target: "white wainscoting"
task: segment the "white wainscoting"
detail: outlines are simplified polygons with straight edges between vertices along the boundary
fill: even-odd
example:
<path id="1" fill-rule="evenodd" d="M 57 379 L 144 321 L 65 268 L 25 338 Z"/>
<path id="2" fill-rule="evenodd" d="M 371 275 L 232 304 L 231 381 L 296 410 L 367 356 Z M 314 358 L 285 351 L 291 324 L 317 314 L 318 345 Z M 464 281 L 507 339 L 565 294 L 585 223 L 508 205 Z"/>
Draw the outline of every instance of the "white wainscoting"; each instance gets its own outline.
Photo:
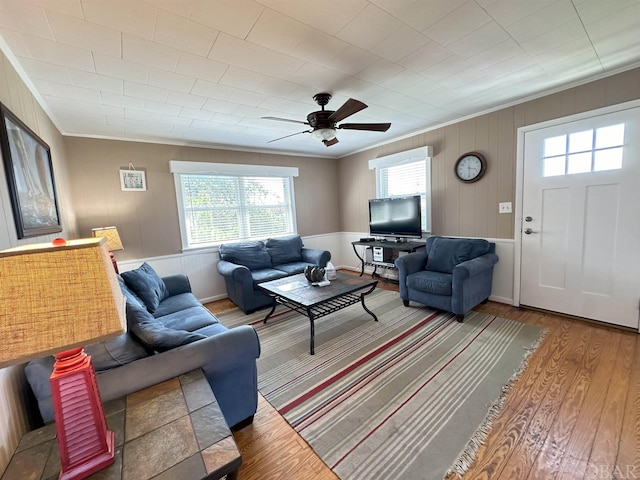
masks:
<path id="1" fill-rule="evenodd" d="M 188 275 L 195 296 L 204 303 L 228 297 L 223 278 L 217 273 L 216 266 L 219 257 L 218 248 L 187 251 L 181 254 L 123 261 L 117 263 L 121 272 L 136 268 L 146 261 L 155 269 L 160 276 L 166 276 L 177 273 L 183 273 Z M 342 268 L 360 272 L 360 262 L 354 252 L 351 243 L 369 235 L 361 232 L 338 232 L 327 234 L 303 237 L 303 242 L 306 247 L 328 249 L 332 254 L 332 262 L 336 268 Z M 494 270 L 491 300 L 513 305 L 514 239 L 487 239 L 496 243 L 496 252 L 500 259 Z M 377 272 L 384 276 L 397 279 L 397 272 L 380 268 Z M 373 270 L 370 266 L 364 270 L 369 273 Z M 357 247 L 360 251 L 362 256 L 364 247 Z"/>

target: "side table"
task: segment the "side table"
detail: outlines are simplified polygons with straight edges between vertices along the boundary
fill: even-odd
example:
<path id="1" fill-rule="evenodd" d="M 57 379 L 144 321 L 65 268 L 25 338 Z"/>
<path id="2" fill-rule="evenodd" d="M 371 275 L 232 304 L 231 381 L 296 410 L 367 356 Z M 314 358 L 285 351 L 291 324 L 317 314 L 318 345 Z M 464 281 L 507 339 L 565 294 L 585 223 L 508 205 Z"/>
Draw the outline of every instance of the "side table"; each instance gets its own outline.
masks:
<path id="1" fill-rule="evenodd" d="M 109 429 L 114 431 L 116 440 L 115 463 L 89 477 L 93 480 L 143 480 L 154 478 L 165 480 L 199 479 L 204 480 L 220 479 L 235 480 L 242 460 L 232 435 L 202 370 L 199 369 L 104 404 Z M 24 434 L 1 480 L 57 480 L 60 470 L 60 463 L 54 423 Z"/>

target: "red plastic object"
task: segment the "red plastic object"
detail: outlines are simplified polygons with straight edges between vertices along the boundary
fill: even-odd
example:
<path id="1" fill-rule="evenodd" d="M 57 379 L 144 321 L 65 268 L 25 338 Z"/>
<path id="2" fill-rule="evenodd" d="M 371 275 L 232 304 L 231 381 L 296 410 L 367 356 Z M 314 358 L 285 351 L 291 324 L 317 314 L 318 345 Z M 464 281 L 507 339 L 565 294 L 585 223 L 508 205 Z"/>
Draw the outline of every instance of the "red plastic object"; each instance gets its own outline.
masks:
<path id="1" fill-rule="evenodd" d="M 113 432 L 108 430 L 105 415 L 96 380 L 95 372 L 90 358 L 81 347 L 56 354 L 56 360 L 53 372 L 50 378 L 55 419 L 61 462 L 60 480 L 78 480 L 83 479 L 106 467 L 114 462 L 115 436 Z"/>
<path id="2" fill-rule="evenodd" d="M 62 246 L 66 245 L 67 241 L 63 238 L 56 238 L 52 240 L 52 244 L 55 246 Z"/>

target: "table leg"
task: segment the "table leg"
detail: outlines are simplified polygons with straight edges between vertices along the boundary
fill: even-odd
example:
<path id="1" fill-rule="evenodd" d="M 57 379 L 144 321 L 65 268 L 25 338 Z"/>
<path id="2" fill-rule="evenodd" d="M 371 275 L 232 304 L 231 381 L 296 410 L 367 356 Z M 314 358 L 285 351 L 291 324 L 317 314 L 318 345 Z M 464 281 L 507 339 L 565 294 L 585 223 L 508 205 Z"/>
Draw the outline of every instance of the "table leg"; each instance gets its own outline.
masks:
<path id="1" fill-rule="evenodd" d="M 307 316 L 309 317 L 310 323 L 310 355 L 314 355 L 315 354 L 314 345 L 315 327 L 314 322 L 314 317 L 312 312 L 310 308 L 307 308 Z"/>
<path id="2" fill-rule="evenodd" d="M 363 276 L 365 264 L 365 261 L 363 257 L 361 257 L 356 248 L 356 245 L 352 243 L 352 247 L 354 251 L 355 254 L 360 261 L 361 263 L 361 271 L 359 276 Z"/>
<path id="3" fill-rule="evenodd" d="M 364 292 L 360 295 L 360 298 L 363 309 L 373 317 L 375 321 L 379 321 L 378 320 L 375 314 L 365 306 L 365 296 L 371 293 L 375 290 L 377 283 L 376 281 L 376 284 L 371 287 L 368 291 Z"/>
<path id="4" fill-rule="evenodd" d="M 271 308 L 271 309 L 264 319 L 263 322 L 265 325 L 267 322 L 267 321 L 274 312 L 276 308 L 277 304 L 277 303 L 274 299 L 274 302 Z"/>

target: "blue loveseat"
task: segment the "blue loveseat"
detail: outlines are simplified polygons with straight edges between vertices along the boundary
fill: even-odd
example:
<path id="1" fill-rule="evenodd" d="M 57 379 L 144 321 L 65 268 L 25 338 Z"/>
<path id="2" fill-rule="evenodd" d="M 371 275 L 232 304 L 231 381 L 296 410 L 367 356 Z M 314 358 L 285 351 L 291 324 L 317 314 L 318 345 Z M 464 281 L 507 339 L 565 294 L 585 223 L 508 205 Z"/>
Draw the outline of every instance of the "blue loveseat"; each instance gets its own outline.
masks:
<path id="1" fill-rule="evenodd" d="M 220 259 L 217 265 L 217 270 L 224 278 L 229 299 L 234 303 L 245 313 L 250 313 L 256 310 L 272 305 L 273 299 L 261 291 L 257 286 L 260 283 L 304 272 L 306 266 L 311 265 L 325 267 L 331 256 L 329 251 L 318 249 L 305 248 L 299 235 L 294 235 L 285 237 L 270 238 L 265 241 L 256 241 L 224 244 L 219 247 Z"/>
<path id="2" fill-rule="evenodd" d="M 115 399 L 198 368 L 202 369 L 210 385 L 228 425 L 234 429 L 251 423 L 257 408 L 257 374 L 256 359 L 261 355 L 258 336 L 252 327 L 245 325 L 230 329 L 221 324 L 216 317 L 199 302 L 192 293 L 188 277 L 181 274 L 160 278 L 146 262 L 138 269 L 122 273 L 119 278 L 121 288 L 126 298 L 127 333 L 101 343 L 86 346 L 85 351 L 92 357 L 101 397 L 104 402 Z M 54 358 L 50 356 L 29 362 L 25 368 L 26 377 L 36 398 L 42 419 L 48 424 L 54 420 L 49 378 L 53 368 Z"/>
<path id="3" fill-rule="evenodd" d="M 472 239 L 431 236 L 426 239 L 426 249 L 400 257 L 394 262 L 398 270 L 400 296 L 405 306 L 411 301 L 454 313 L 459 321 L 463 321 L 465 314 L 475 306 L 487 300 L 491 294 L 493 267 L 498 261 L 498 257 L 495 253 L 495 244 L 483 239 Z"/>

